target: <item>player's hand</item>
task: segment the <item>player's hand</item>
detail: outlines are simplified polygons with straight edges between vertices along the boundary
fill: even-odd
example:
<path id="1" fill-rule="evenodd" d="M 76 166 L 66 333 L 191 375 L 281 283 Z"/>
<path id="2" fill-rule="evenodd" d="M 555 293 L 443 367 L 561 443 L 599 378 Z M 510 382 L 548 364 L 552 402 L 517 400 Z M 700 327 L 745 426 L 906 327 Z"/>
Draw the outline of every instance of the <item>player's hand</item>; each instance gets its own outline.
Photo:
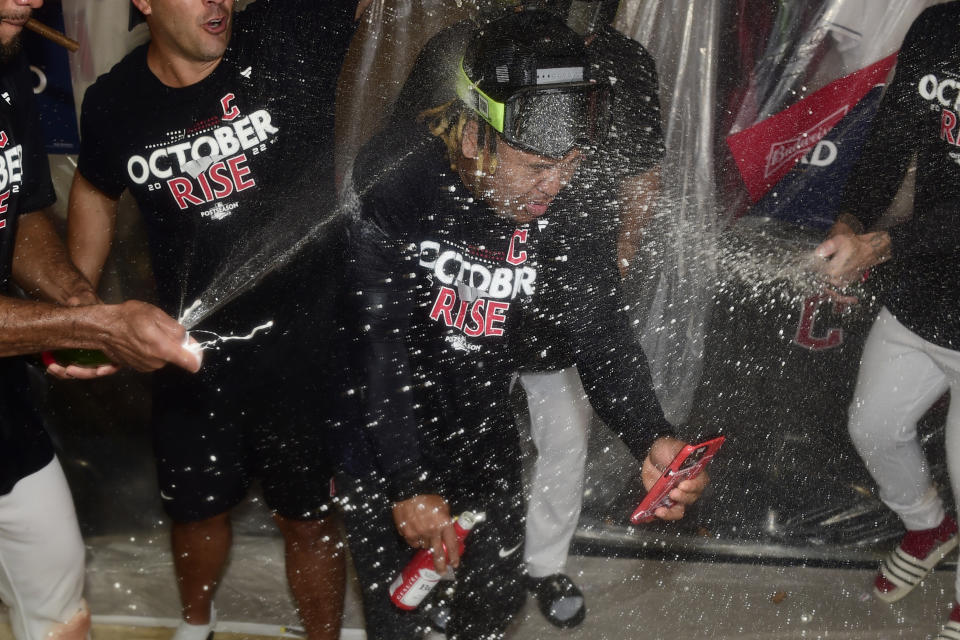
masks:
<path id="1" fill-rule="evenodd" d="M 863 234 L 838 233 L 828 238 L 815 249 L 815 254 L 822 262 L 816 266 L 829 284 L 834 287 L 844 287 L 861 279 L 865 271 L 889 258 L 890 254 L 890 238 L 886 232 L 875 232 Z"/>
<path id="2" fill-rule="evenodd" d="M 667 468 L 686 443 L 675 438 L 669 437 L 662 437 L 654 441 L 647 456 L 643 462 L 641 472 L 641 478 L 645 487 L 649 491 Z M 655 516 L 664 520 L 680 520 L 684 515 L 686 506 L 695 503 L 709 483 L 709 476 L 705 469 L 695 477 L 681 481 L 667 496 L 675 503 L 670 507 L 660 507 L 655 510 Z"/>
<path id="3" fill-rule="evenodd" d="M 48 374 L 59 379 L 68 380 L 76 379 L 79 380 L 86 380 L 98 378 L 114 374 L 119 370 L 119 366 L 112 364 L 93 366 L 69 365 L 65 366 L 58 363 L 53 363 L 47 366 L 46 371 Z"/>
<path id="4" fill-rule="evenodd" d="M 106 335 L 101 348 L 112 362 L 141 371 L 152 371 L 171 363 L 193 373 L 198 371 L 202 361 L 199 352 L 189 349 L 186 329 L 175 320 L 153 305 L 138 301 L 128 301 L 118 305 L 100 305 L 94 309 L 100 316 Z"/>
<path id="5" fill-rule="evenodd" d="M 64 380 L 88 380 L 115 374 L 120 368 L 113 363 L 95 366 L 85 366 L 72 364 L 68 365 L 63 365 L 54 361 L 47 366 L 46 373 L 56 378 Z M 100 299 L 86 280 L 82 279 L 82 286 L 75 287 L 73 293 L 67 297 L 63 304 L 70 307 L 87 306 L 102 304 Z"/>
<path id="6" fill-rule="evenodd" d="M 393 517 L 397 529 L 411 547 L 431 549 L 437 573 L 445 573 L 447 562 L 455 568 L 459 566 L 459 547 L 448 505 L 441 496 L 434 494 L 422 494 L 395 504 L 393 508 Z M 443 553 L 445 545 L 447 552 Z"/>

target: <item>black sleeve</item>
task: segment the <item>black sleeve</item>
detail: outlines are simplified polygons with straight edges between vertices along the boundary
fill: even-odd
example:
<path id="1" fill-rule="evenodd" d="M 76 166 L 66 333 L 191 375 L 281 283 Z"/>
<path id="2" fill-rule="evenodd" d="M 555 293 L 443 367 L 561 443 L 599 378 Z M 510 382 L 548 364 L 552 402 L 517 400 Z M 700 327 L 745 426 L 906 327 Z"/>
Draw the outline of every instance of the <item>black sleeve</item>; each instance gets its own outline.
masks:
<path id="1" fill-rule="evenodd" d="M 600 417 L 628 447 L 636 458 L 642 462 L 655 439 L 665 436 L 674 436 L 673 428 L 665 417 L 655 391 L 648 363 L 628 316 L 620 285 L 620 278 L 612 261 L 602 260 L 600 252 L 587 249 L 578 251 L 579 257 L 568 262 L 577 270 L 577 276 L 564 283 L 564 308 L 557 314 L 575 350 L 577 366 L 591 405 Z"/>
<path id="2" fill-rule="evenodd" d="M 416 189 L 411 187 L 417 180 L 417 174 L 402 165 L 376 182 L 361 195 L 359 209 L 351 223 L 348 303 L 359 332 L 356 349 L 356 364 L 363 376 L 363 398 L 362 436 L 372 453 L 375 464 L 389 481 L 388 494 L 396 501 L 431 492 L 429 488 L 429 472 L 422 466 L 417 423 L 413 405 L 413 377 L 407 349 L 408 332 L 413 305 L 417 255 L 412 240 L 416 237 L 418 202 Z M 365 164 L 361 156 L 357 166 Z"/>
<path id="3" fill-rule="evenodd" d="M 894 78 L 887 88 L 872 124 L 864 149 L 846 185 L 839 210 L 853 215 L 867 228 L 872 227 L 888 208 L 903 182 L 907 170 L 918 148 L 919 130 L 925 116 L 925 109 L 918 101 L 913 79 L 917 77 L 917 70 L 924 54 L 924 35 L 929 28 L 929 10 L 911 26 L 900 51 Z M 898 241 L 906 230 L 902 228 L 891 233 L 894 253 L 898 253 Z"/>
<path id="4" fill-rule="evenodd" d="M 19 213 L 28 213 L 42 209 L 51 205 L 56 201 L 56 195 L 50 174 L 48 157 L 45 150 L 39 118 L 29 72 L 24 63 L 22 71 L 17 77 L 17 101 L 26 101 L 27 107 L 21 111 L 23 115 L 20 134 L 23 153 L 23 181 L 18 203 Z"/>
<path id="5" fill-rule="evenodd" d="M 114 137 L 119 134 L 111 120 L 113 101 L 117 98 L 99 81 L 86 90 L 81 109 L 81 142 L 77 169 L 82 176 L 96 188 L 112 198 L 116 199 L 120 197 L 126 187 L 124 169 L 121 165 L 121 154 L 117 153 L 112 144 Z"/>

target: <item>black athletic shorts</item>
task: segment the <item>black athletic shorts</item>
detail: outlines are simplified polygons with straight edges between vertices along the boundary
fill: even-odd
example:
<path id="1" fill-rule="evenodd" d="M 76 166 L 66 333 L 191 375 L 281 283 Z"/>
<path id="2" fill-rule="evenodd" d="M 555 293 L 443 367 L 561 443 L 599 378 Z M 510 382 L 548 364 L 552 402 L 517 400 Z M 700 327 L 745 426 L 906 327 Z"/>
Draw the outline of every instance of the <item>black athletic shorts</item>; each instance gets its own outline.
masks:
<path id="1" fill-rule="evenodd" d="M 501 638 L 514 615 L 519 611 L 525 600 L 523 548 L 525 512 L 518 462 L 516 474 L 500 475 L 497 491 L 467 494 L 454 490 L 445 495 L 453 515 L 466 510 L 485 512 L 486 520 L 476 525 L 467 538 L 460 566 L 456 571 L 450 619 L 445 636 L 451 640 L 472 640 Z M 383 483 L 375 473 L 361 479 L 340 475 L 337 482 L 338 502 L 343 514 L 351 553 L 361 589 L 367 638 L 371 640 L 419 640 L 429 625 L 421 608 L 409 613 L 394 606 L 389 597 L 389 585 L 416 553 L 397 532 L 392 517 L 392 503 L 383 492 Z"/>
<path id="2" fill-rule="evenodd" d="M 285 518 L 304 520 L 324 518 L 330 510 L 332 472 L 324 436 L 342 419 L 337 391 L 331 386 L 328 366 L 305 372 L 268 358 L 238 356 L 236 347 L 231 354 L 223 352 L 208 352 L 200 372 L 194 375 L 170 366 L 155 373 L 152 416 L 154 446 L 162 505 L 175 522 L 193 522 L 224 513 L 242 501 L 253 478 L 259 479 L 267 505 Z"/>

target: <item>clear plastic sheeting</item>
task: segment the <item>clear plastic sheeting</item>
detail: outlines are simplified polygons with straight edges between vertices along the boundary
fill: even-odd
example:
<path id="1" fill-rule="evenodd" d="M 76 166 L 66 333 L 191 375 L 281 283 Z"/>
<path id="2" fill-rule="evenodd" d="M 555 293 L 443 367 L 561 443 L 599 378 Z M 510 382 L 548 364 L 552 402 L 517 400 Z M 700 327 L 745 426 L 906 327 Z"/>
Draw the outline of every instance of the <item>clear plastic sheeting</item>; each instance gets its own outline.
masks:
<path id="1" fill-rule="evenodd" d="M 337 107 L 338 142 L 337 147 L 337 177 L 342 180 L 347 174 L 353 159 L 359 149 L 375 132 L 383 127 L 404 82 L 422 46 L 442 28 L 474 14 L 477 6 L 470 0 L 373 0 L 361 21 L 344 64 Z"/>
<path id="2" fill-rule="evenodd" d="M 896 52 L 909 26 L 922 10 L 943 0 L 818 0 L 811 2 L 779 2 L 772 30 L 768 35 L 766 49 L 752 71 L 746 99 L 740 107 L 732 130 L 737 131 L 774 114 L 833 80 L 853 72 Z"/>
<path id="3" fill-rule="evenodd" d="M 146 25 L 142 23 L 131 29 L 130 13 L 136 10 L 128 0 L 96 0 L 96 1 L 63 2 L 64 17 L 66 34 L 80 44 L 80 50 L 71 57 L 74 93 L 78 112 L 86 88 L 95 81 L 98 76 L 106 72 L 134 47 L 147 41 L 149 37 Z"/>
<path id="4" fill-rule="evenodd" d="M 650 260 L 639 283 L 632 283 L 633 302 L 641 315 L 649 305 L 645 322 L 639 332 L 667 419 L 678 424 L 687 420 L 701 373 L 704 343 L 716 270 L 715 253 L 717 221 L 713 157 L 715 94 L 720 23 L 724 2 L 709 0 L 683 2 L 654 0 L 640 3 L 623 3 L 616 25 L 624 33 L 641 42 L 656 59 L 659 77 L 666 151 L 662 166 L 662 193 L 647 249 Z M 652 302 L 646 296 L 655 291 Z"/>

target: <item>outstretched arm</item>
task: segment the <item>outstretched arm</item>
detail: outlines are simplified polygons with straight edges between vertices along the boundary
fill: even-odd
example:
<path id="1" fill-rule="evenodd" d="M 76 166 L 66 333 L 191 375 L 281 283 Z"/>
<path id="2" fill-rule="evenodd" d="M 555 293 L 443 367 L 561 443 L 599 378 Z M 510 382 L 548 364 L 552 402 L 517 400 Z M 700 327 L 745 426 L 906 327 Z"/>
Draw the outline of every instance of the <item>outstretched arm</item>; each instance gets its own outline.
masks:
<path id="1" fill-rule="evenodd" d="M 49 302 L 70 306 L 86 304 L 95 304 L 99 302 L 94 289 L 90 283 L 69 260 L 63 244 L 52 223 L 44 211 L 36 211 L 19 217 L 13 260 L 13 279 L 30 296 Z"/>
<path id="2" fill-rule="evenodd" d="M 67 244 L 69 257 L 96 291 L 104 265 L 109 254 L 116 226 L 118 200 L 109 196 L 95 187 L 77 171 L 74 177 L 69 198 Z"/>
<path id="3" fill-rule="evenodd" d="M 0 357 L 16 355 L 60 348 L 101 349 L 113 362 L 142 371 L 154 370 L 170 362 L 191 371 L 199 369 L 199 358 L 184 347 L 187 332 L 181 325 L 154 306 L 134 300 L 116 306 L 100 304 L 89 281 L 71 264 L 52 224 L 41 210 L 20 217 L 13 255 L 12 276 L 27 291 L 42 298 L 43 302 L 0 296 L 0 325 L 5 328 L 0 334 Z"/>
<path id="4" fill-rule="evenodd" d="M 143 372 L 160 368 L 169 362 L 190 371 L 198 371 L 200 364 L 199 357 L 184 347 L 187 332 L 181 325 L 157 308 L 144 302 L 130 301 L 117 305 L 93 305 L 70 307 L 0 296 L 0 325 L 5 328 L 0 334 L 0 357 L 39 352 L 47 349 L 70 348 L 100 349 L 114 362 Z"/>
<path id="5" fill-rule="evenodd" d="M 649 490 L 663 471 L 686 443 L 676 438 L 672 427 L 665 417 L 655 391 L 647 360 L 626 314 L 618 277 L 611 267 L 596 259 L 590 251 L 584 251 L 581 259 L 573 261 L 581 276 L 566 284 L 572 294 L 567 298 L 577 306 L 574 311 L 563 314 L 565 329 L 572 343 L 577 345 L 577 365 L 591 404 L 599 416 L 618 436 L 642 464 L 642 481 Z M 659 507 L 654 515 L 665 520 L 676 520 L 683 517 L 686 507 L 697 500 L 709 482 L 709 477 L 703 472 L 695 478 L 681 482 L 668 496 L 676 503 L 671 507 Z"/>
<path id="6" fill-rule="evenodd" d="M 656 203 L 660 190 L 660 168 L 657 167 L 641 174 L 625 178 L 620 186 L 621 222 L 617 240 L 617 262 L 621 277 L 626 278 L 634 262 L 635 257 L 643 239 L 643 231 L 656 211 Z"/>

